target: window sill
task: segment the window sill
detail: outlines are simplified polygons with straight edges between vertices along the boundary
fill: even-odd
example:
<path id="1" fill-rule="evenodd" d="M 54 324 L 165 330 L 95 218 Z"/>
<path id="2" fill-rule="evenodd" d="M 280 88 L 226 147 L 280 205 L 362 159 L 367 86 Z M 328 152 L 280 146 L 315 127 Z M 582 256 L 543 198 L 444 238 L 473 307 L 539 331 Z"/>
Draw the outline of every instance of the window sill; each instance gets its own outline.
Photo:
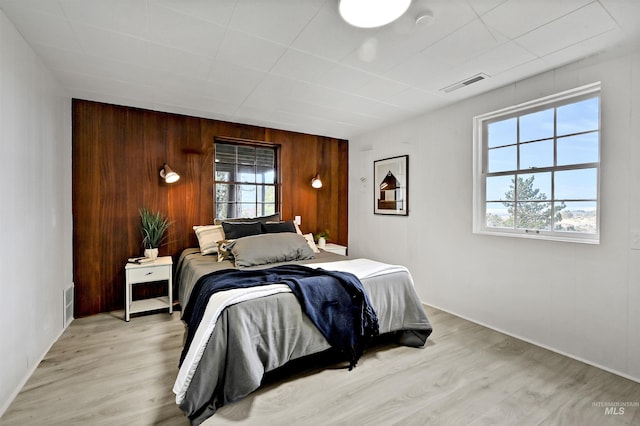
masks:
<path id="1" fill-rule="evenodd" d="M 600 243 L 599 236 L 595 235 L 589 235 L 581 234 L 580 236 L 576 235 L 566 236 L 554 235 L 542 232 L 538 233 L 528 233 L 523 230 L 512 231 L 506 230 L 492 230 L 482 229 L 480 230 L 474 230 L 473 233 L 479 235 L 484 235 L 504 237 L 519 238 L 538 240 L 556 241 L 561 242 L 598 245 Z"/>

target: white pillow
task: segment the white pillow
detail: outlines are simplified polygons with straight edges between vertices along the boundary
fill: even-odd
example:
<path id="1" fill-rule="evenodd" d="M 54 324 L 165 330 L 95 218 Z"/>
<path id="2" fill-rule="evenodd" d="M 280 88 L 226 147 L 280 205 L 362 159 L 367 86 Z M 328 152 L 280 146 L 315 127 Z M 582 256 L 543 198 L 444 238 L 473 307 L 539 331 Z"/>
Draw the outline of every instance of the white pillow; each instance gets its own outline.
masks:
<path id="1" fill-rule="evenodd" d="M 307 243 L 314 253 L 319 253 L 320 251 L 316 245 L 312 233 L 307 233 L 309 234 L 305 234 L 302 236 L 306 239 Z"/>
<path id="2" fill-rule="evenodd" d="M 296 222 L 297 221 L 293 221 L 294 227 L 295 225 L 296 232 L 297 234 L 302 235 L 303 235 L 303 234 L 299 226 Z"/>
<path id="3" fill-rule="evenodd" d="M 222 225 L 206 225 L 204 226 L 192 226 L 195 232 L 199 243 L 201 255 L 214 254 L 218 252 L 218 246 L 217 242 L 226 239 Z"/>

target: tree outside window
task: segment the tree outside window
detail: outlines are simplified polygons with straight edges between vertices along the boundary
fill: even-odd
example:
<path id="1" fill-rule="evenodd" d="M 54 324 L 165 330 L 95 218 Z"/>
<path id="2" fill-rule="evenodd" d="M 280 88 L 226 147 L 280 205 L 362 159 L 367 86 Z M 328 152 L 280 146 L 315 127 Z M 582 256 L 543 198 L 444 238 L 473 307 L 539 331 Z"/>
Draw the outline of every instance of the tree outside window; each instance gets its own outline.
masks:
<path id="1" fill-rule="evenodd" d="M 577 242 L 599 243 L 599 198 L 600 138 L 600 83 L 590 85 L 479 116 L 474 119 L 474 233 L 514 236 L 521 236 Z"/>

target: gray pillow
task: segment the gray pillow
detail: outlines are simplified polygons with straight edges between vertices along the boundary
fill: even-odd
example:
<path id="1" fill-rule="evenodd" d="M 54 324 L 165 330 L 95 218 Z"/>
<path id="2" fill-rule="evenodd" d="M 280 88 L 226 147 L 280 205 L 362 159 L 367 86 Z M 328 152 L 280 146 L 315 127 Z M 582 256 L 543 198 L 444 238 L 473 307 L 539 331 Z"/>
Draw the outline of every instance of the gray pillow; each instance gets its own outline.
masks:
<path id="1" fill-rule="evenodd" d="M 237 239 L 231 249 L 233 255 L 235 260 L 235 266 L 239 268 L 289 261 L 310 259 L 314 258 L 314 254 L 303 236 L 296 233 L 272 233 L 250 236 Z"/>
<path id="2" fill-rule="evenodd" d="M 262 227 L 263 233 L 271 233 L 290 232 L 295 233 L 297 232 L 293 221 L 289 221 L 285 222 L 273 222 L 261 223 Z"/>
<path id="3" fill-rule="evenodd" d="M 235 239 L 264 233 L 263 232 L 261 222 L 226 222 L 226 221 L 222 223 L 223 231 L 226 239 Z"/>

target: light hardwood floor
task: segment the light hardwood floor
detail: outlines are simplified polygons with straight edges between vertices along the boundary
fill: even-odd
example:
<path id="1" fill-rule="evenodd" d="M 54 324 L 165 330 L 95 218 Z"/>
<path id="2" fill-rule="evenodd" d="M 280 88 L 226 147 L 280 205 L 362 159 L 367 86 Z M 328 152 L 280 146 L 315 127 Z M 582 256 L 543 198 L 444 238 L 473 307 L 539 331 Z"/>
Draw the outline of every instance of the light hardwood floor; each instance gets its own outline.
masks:
<path id="1" fill-rule="evenodd" d="M 427 312 L 435 330 L 424 349 L 418 349 L 382 344 L 368 350 L 355 369 L 349 373 L 341 364 L 327 364 L 319 358 L 271 376 L 260 389 L 243 400 L 224 407 L 204 424 L 209 425 L 475 425 L 495 424 L 516 425 L 640 425 L 640 406 L 612 407 L 609 403 L 638 405 L 640 401 L 640 384 L 631 381 L 491 330 L 427 306 Z M 0 421 L 1 425 L 187 425 L 188 421 L 175 404 L 171 389 L 176 375 L 183 330 L 178 313 L 140 316 L 125 324 L 120 311 L 76 320 L 55 344 Z"/>

